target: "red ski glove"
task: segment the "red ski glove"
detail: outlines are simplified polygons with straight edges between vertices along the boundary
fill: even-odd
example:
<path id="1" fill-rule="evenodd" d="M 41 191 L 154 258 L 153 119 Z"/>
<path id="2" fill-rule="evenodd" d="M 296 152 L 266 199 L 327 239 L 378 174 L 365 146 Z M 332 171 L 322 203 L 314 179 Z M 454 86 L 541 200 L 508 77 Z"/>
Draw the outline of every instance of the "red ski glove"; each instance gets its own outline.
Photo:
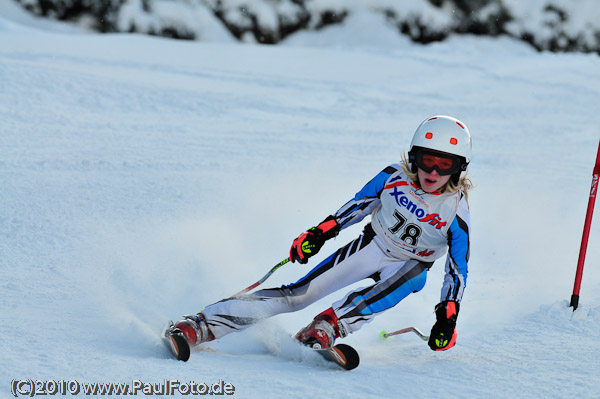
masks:
<path id="1" fill-rule="evenodd" d="M 328 239 L 335 237 L 339 232 L 341 228 L 333 216 L 329 216 L 317 226 L 309 229 L 301 234 L 293 242 L 290 251 L 290 260 L 293 262 L 297 261 L 302 264 L 308 263 L 308 258 L 318 253 L 321 248 Z"/>
<path id="2" fill-rule="evenodd" d="M 432 328 L 428 343 L 431 349 L 435 351 L 442 351 L 452 348 L 456 342 L 457 334 L 455 329 L 457 316 L 459 311 L 459 303 L 455 301 L 444 301 L 435 306 L 435 311 L 437 320 Z"/>

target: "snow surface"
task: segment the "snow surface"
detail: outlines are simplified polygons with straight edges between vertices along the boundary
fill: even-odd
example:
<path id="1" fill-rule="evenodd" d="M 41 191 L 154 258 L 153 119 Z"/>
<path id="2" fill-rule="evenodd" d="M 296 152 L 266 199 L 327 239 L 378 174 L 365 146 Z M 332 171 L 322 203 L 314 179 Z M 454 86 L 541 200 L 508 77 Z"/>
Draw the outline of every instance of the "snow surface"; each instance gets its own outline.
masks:
<path id="1" fill-rule="evenodd" d="M 462 37 L 429 46 L 414 45 L 383 27 L 364 37 L 365 17 L 350 17 L 345 24 L 316 33 L 300 33 L 279 47 L 220 43 L 185 42 L 134 35 L 94 35 L 12 18 L 12 7 L 3 1 L 0 8 L 0 205 L 0 397 L 10 397 L 11 380 L 21 378 L 131 383 L 134 379 L 155 384 L 166 379 L 214 383 L 221 379 L 234 385 L 236 398 L 363 398 L 367 397 L 460 398 L 598 398 L 600 367 L 600 221 L 593 222 L 578 311 L 568 308 L 600 130 L 597 121 L 600 82 L 598 55 L 537 53 L 525 44 L 505 39 Z M 459 317 L 457 346 L 448 352 L 434 353 L 413 334 L 380 342 L 379 332 L 413 325 L 429 332 L 443 277 L 442 260 L 435 264 L 426 287 L 347 339 L 361 353 L 361 367 L 349 373 L 328 368 L 286 339 L 347 291 L 339 292 L 297 313 L 277 316 L 240 334 L 234 334 L 193 353 L 189 363 L 172 360 L 157 336 L 165 323 L 249 286 L 286 255 L 292 238 L 345 203 L 367 181 L 406 150 L 415 127 L 426 117 L 440 113 L 454 115 L 469 125 L 475 139 L 471 175 L 476 185 L 471 195 L 472 233 L 470 275 Z M 277 271 L 264 285 L 275 286 L 297 280 L 312 267 L 289 264 Z M 325 246 L 312 265 L 361 231 L 355 225 Z"/>

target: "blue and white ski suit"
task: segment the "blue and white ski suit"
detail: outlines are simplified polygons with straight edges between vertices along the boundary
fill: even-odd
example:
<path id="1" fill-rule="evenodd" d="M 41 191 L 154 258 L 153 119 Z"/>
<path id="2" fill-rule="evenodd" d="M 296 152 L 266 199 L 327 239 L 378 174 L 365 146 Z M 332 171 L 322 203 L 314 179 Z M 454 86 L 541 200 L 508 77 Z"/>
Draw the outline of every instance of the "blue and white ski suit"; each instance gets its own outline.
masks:
<path id="1" fill-rule="evenodd" d="M 277 314 L 299 310 L 332 293 L 366 278 L 372 278 L 375 282 L 370 286 L 353 291 L 332 305 L 344 335 L 356 331 L 375 316 L 394 306 L 411 293 L 420 291 L 425 285 L 427 272 L 434 262 L 448 251 L 445 268 L 446 272 L 440 299 L 460 302 L 466 285 L 469 250 L 470 215 L 466 197 L 462 190 L 452 193 L 426 193 L 405 174 L 398 163 L 387 167 L 370 181 L 349 201 L 333 215 L 343 230 L 371 215 L 371 219 L 360 236 L 328 257 L 297 282 L 277 288 L 259 290 L 255 293 L 235 298 L 229 298 L 208 306 L 202 311 L 211 330 L 216 338 L 244 328 L 260 320 Z"/>

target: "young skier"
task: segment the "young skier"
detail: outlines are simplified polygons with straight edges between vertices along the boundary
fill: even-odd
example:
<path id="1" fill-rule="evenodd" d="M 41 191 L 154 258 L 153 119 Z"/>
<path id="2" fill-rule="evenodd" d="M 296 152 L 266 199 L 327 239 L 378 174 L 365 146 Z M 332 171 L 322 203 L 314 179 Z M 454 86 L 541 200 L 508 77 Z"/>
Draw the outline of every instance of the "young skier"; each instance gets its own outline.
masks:
<path id="1" fill-rule="evenodd" d="M 334 214 L 301 234 L 292 242 L 289 259 L 304 264 L 321 249 L 325 241 L 336 236 L 339 232 L 371 215 L 371 219 L 360 236 L 328 257 L 297 282 L 278 288 L 263 289 L 254 293 L 226 299 L 208 306 L 197 315 L 187 316 L 175 324 L 192 346 L 219 338 L 229 333 L 241 330 L 263 319 L 280 313 L 297 311 L 338 290 L 363 279 L 370 278 L 374 281 L 369 287 L 353 291 L 314 318 L 310 324 L 297 333 L 296 339 L 313 348 L 333 347 L 335 339 L 357 331 L 376 316 L 393 307 L 411 293 L 420 291 L 425 285 L 427 273 L 434 261 L 448 251 L 440 303 L 435 306 L 436 321 L 432 328 L 428 343 L 432 350 L 446 350 L 454 346 L 456 341 L 456 321 L 467 278 L 470 220 L 467 194 L 470 184 L 465 174 L 471 155 L 471 135 L 466 125 L 453 117 L 439 115 L 424 120 L 414 133 L 407 159 L 386 167 Z"/>

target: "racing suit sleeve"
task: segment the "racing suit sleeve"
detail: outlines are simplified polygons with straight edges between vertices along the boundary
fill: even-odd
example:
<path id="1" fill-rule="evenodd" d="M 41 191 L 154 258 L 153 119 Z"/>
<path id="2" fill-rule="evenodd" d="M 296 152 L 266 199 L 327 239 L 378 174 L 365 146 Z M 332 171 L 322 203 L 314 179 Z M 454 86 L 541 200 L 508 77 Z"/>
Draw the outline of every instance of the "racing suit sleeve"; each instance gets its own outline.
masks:
<path id="1" fill-rule="evenodd" d="M 445 276 L 443 286 L 441 292 L 441 301 L 453 301 L 460 302 L 466 285 L 468 272 L 468 263 L 470 252 L 470 241 L 469 237 L 470 231 L 470 216 L 468 204 L 465 195 L 461 193 L 461 198 L 458 206 L 457 213 L 448 231 L 448 246 L 449 248 L 445 268 Z"/>
<path id="2" fill-rule="evenodd" d="M 399 166 L 392 165 L 387 167 L 378 174 L 370 181 L 349 201 L 338 210 L 334 215 L 342 230 L 363 220 L 367 215 L 371 214 L 376 207 L 381 204 L 380 195 L 386 182 L 392 174 L 398 171 Z"/>

